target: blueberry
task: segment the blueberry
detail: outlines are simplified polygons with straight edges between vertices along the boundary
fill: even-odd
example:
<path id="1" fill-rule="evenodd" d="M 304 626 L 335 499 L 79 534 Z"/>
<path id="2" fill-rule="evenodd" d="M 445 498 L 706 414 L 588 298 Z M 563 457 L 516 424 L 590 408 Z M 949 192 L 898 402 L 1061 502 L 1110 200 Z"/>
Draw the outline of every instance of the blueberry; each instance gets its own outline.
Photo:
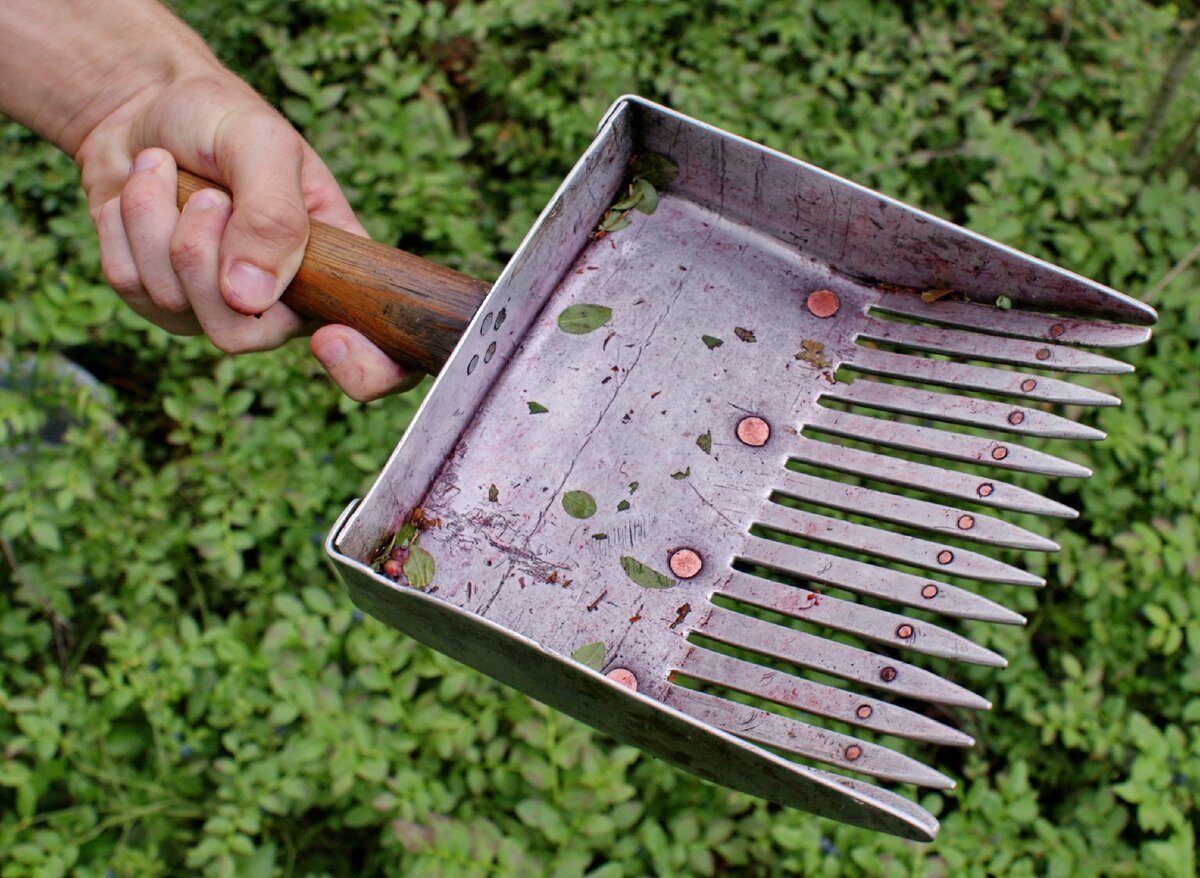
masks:
<path id="1" fill-rule="evenodd" d="M 364 617 L 362 611 L 358 610 L 354 610 L 351 617 L 353 623 L 361 623 Z"/>
<path id="2" fill-rule="evenodd" d="M 152 672 L 157 671 L 159 667 L 159 662 L 156 660 L 151 660 L 148 664 L 148 669 Z"/>
<path id="3" fill-rule="evenodd" d="M 180 753 L 183 758 L 190 758 L 193 753 L 193 749 L 189 744 L 185 744 L 180 748 Z"/>
<path id="4" fill-rule="evenodd" d="M 836 857 L 839 853 L 837 846 L 827 837 L 821 836 L 819 840 L 819 849 L 823 854 Z"/>

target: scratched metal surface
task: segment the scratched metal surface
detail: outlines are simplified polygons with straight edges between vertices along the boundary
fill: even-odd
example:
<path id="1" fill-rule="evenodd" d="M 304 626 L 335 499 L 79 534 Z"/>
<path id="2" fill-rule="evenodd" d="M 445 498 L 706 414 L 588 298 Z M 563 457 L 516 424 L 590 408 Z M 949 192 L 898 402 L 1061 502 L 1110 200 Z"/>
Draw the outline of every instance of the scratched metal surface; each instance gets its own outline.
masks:
<path id="1" fill-rule="evenodd" d="M 876 741 L 874 733 L 965 747 L 971 738 L 920 710 L 900 707 L 891 698 L 986 709 L 987 702 L 950 680 L 906 662 L 913 653 L 1002 667 L 1004 659 L 945 626 L 907 618 L 906 606 L 947 617 L 1020 623 L 1021 616 L 957 583 L 966 580 L 1038 587 L 1041 580 L 992 556 L 995 546 L 1053 551 L 1053 541 L 1003 520 L 1007 510 L 1070 517 L 1071 509 L 1004 480 L 1006 469 L 1079 478 L 1087 469 L 1021 442 L 1026 436 L 1095 440 L 1100 433 L 1053 411 L 1055 405 L 1112 405 L 1116 398 L 1070 381 L 1069 372 L 1127 372 L 1123 362 L 1080 349 L 1137 344 L 1146 329 L 1021 310 L 1020 304 L 1152 323 L 1153 312 L 1135 301 L 793 160 L 642 101 L 619 103 L 497 284 L 370 494 L 335 531 L 329 547 L 359 605 L 413 636 L 606 731 L 712 780 L 814 812 L 914 838 L 936 834 L 933 816 L 882 788 L 783 760 L 756 743 L 852 774 L 946 789 L 954 783 L 933 768 Z M 652 217 L 633 212 L 631 226 L 595 241 L 587 236 L 618 188 L 629 154 L 646 148 L 671 155 L 681 170 Z M 423 531 L 420 544 L 437 560 L 433 587 L 422 593 L 376 575 L 366 564 L 417 504 L 441 525 Z M 576 303 L 611 307 L 611 320 L 587 335 L 561 332 L 557 316 Z M 581 645 L 604 643 L 603 672 L 631 671 L 637 696 L 569 659 Z M 671 558 L 682 548 L 699 554 L 703 569 L 689 580 L 672 573 Z M 671 587 L 648 589 L 625 573 L 633 560 L 667 577 Z M 587 491 L 598 507 L 586 521 L 568 515 L 562 497 Z M 745 418 L 759 418 L 771 427 L 765 445 L 745 444 L 737 431 Z M 801 628 L 754 619 L 749 606 L 803 620 Z M 759 655 L 756 661 L 688 639 L 694 634 Z M 911 290 L 945 286 L 964 293 L 929 302 Z M 821 727 L 830 718 L 869 732 L 861 737 Z M 758 697 L 753 707 L 724 697 L 731 690 Z M 857 602 L 860 595 L 891 602 L 888 611 Z M 1002 292 L 1019 304 L 1013 311 L 991 305 Z M 870 450 L 841 445 L 830 437 L 865 440 Z M 835 642 L 833 633 L 853 634 L 863 645 Z"/>

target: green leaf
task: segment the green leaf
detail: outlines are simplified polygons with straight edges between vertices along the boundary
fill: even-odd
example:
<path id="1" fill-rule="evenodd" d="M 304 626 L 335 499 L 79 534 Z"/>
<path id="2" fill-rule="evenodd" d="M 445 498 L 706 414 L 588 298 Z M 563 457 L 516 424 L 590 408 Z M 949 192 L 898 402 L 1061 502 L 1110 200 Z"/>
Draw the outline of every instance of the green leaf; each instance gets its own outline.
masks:
<path id="1" fill-rule="evenodd" d="M 708 335 L 703 335 L 702 340 L 709 350 L 712 350 L 723 345 L 725 343 L 720 338 Z"/>
<path id="2" fill-rule="evenodd" d="M 666 156 L 658 153 L 648 152 L 636 156 L 630 163 L 631 178 L 643 180 L 658 189 L 664 188 L 674 181 L 678 173 L 678 167 L 676 163 Z"/>
<path id="3" fill-rule="evenodd" d="M 654 186 L 644 179 L 636 179 L 633 184 L 634 192 L 639 196 L 634 206 L 637 210 L 647 215 L 651 215 L 655 212 L 658 205 L 658 194 Z"/>
<path id="4" fill-rule="evenodd" d="M 632 495 L 638 490 L 639 486 L 639 482 L 636 481 L 629 483 L 629 491 L 630 495 Z"/>
<path id="5" fill-rule="evenodd" d="M 617 505 L 617 511 L 625 511 L 630 508 L 630 504 L 628 500 L 621 500 Z"/>
<path id="6" fill-rule="evenodd" d="M 1011 298 L 1006 295 L 999 295 L 995 301 L 995 307 L 1005 310 L 1010 310 L 1013 306 L 1013 302 Z"/>
<path id="7" fill-rule="evenodd" d="M 549 412 L 548 408 L 541 404 L 535 401 L 527 401 L 528 410 L 530 414 L 539 414 Z"/>
<path id="8" fill-rule="evenodd" d="M 564 509 L 571 516 L 578 519 L 587 519 L 593 516 L 597 509 L 596 501 L 590 494 L 584 491 L 570 491 L 563 494 L 561 503 Z"/>
<path id="9" fill-rule="evenodd" d="M 426 587 L 432 582 L 435 572 L 435 563 L 431 554 L 419 546 L 414 545 L 409 548 L 409 555 L 403 566 L 403 572 L 411 586 L 422 589 Z"/>
<path id="10" fill-rule="evenodd" d="M 601 640 L 582 645 L 570 655 L 573 659 L 596 671 L 600 671 L 603 665 L 606 654 L 605 645 Z"/>
<path id="11" fill-rule="evenodd" d="M 684 470 L 675 472 L 671 474 L 671 478 L 677 480 L 682 480 L 688 478 L 690 475 L 690 466 Z"/>
<path id="12" fill-rule="evenodd" d="M 614 202 L 610 208 L 610 212 L 616 211 L 621 212 L 627 211 L 632 209 L 643 199 L 644 187 L 632 184 L 626 189 L 625 196 Z"/>
<path id="13" fill-rule="evenodd" d="M 677 582 L 649 567 L 631 556 L 623 556 L 620 560 L 622 568 L 630 579 L 636 584 L 645 588 L 663 589 L 677 586 Z"/>
<path id="14" fill-rule="evenodd" d="M 568 307 L 561 312 L 558 318 L 558 325 L 561 330 L 569 334 L 580 335 L 592 332 L 607 322 L 612 316 L 612 309 L 605 306 L 594 304 L 577 304 Z"/>
<path id="15" fill-rule="evenodd" d="M 706 454 L 711 454 L 711 448 L 712 444 L 711 431 L 707 431 L 698 437 L 696 441 L 697 446 Z"/>
<path id="16" fill-rule="evenodd" d="M 597 227 L 598 231 L 607 233 L 617 231 L 630 225 L 631 221 L 625 213 L 619 210 L 611 209 L 605 213 Z"/>
<path id="17" fill-rule="evenodd" d="M 608 533 L 592 533 L 592 539 L 597 541 L 608 540 Z"/>

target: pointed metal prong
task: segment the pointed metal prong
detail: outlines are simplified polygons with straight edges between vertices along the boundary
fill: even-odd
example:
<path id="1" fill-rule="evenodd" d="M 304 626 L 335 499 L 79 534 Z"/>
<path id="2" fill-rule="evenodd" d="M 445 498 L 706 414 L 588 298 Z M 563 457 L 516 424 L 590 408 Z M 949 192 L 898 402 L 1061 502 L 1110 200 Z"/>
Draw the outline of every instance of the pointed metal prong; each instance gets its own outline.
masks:
<path id="1" fill-rule="evenodd" d="M 1032 342 L 932 326 L 907 324 L 875 319 L 869 321 L 860 333 L 861 337 L 926 351 L 960 356 L 969 359 L 1008 363 L 1028 367 L 1058 371 L 1121 374 L 1133 371 L 1133 367 L 1124 362 L 1077 349 L 1044 342 Z"/>
<path id="2" fill-rule="evenodd" d="M 843 364 L 865 372 L 942 386 L 955 387 L 1017 397 L 1028 402 L 1043 402 L 1068 405 L 1115 406 L 1121 404 L 1118 397 L 1059 379 L 991 367 L 940 360 L 859 346 L 855 346 Z"/>
<path id="3" fill-rule="evenodd" d="M 1020 446 L 1006 440 L 992 440 L 942 429 L 918 426 L 846 412 L 840 412 L 817 406 L 809 423 L 812 427 L 840 436 L 966 462 L 1060 477 L 1086 478 L 1091 475 L 1091 470 L 1078 464 Z"/>
<path id="4" fill-rule="evenodd" d="M 976 709 L 989 709 L 991 705 L 986 699 L 937 675 L 906 663 L 821 637 L 760 620 L 714 606 L 693 631 L 730 645 L 812 669 L 918 699 Z"/>
<path id="5" fill-rule="evenodd" d="M 774 504 L 769 504 L 758 513 L 754 524 L 803 539 L 840 547 L 952 575 L 986 581 L 1033 587 L 1043 587 L 1045 580 L 1016 567 L 978 553 L 866 525 L 862 525 Z"/>
<path id="6" fill-rule="evenodd" d="M 892 646 L 943 658 L 994 667 L 1004 667 L 1008 664 L 1003 656 L 968 639 L 931 623 L 913 620 L 901 615 L 819 593 L 807 588 L 787 585 L 734 571 L 728 580 L 717 586 L 715 593 L 741 602 Z"/>
<path id="7" fill-rule="evenodd" d="M 848 770 L 886 780 L 937 789 L 954 789 L 954 783 L 949 777 L 916 760 L 885 747 L 811 725 L 764 710 L 677 686 L 670 686 L 663 698 L 663 702 L 709 725 L 754 742 Z"/>
<path id="8" fill-rule="evenodd" d="M 859 477 L 873 479 L 906 488 L 940 494 L 1000 509 L 1071 519 L 1079 516 L 1076 510 L 1033 492 L 998 480 L 960 472 L 823 441 L 801 437 L 789 451 L 795 460 Z"/>
<path id="9" fill-rule="evenodd" d="M 1057 343 L 1102 347 L 1126 347 L 1141 344 L 1150 338 L 1150 327 L 1118 324 L 1040 314 L 1025 311 L 1000 309 L 986 304 L 950 301 L 945 299 L 926 303 L 918 295 L 887 295 L 871 309 L 922 319 L 929 322 L 972 329 L 1010 336 L 1053 341 Z"/>
<path id="10" fill-rule="evenodd" d="M 881 733 L 948 746 L 971 747 L 975 741 L 968 735 L 950 726 L 919 713 L 879 699 L 809 680 L 798 676 L 696 646 L 689 650 L 677 671 L 688 677 L 801 710 L 812 715 L 824 717 Z"/>
<path id="11" fill-rule="evenodd" d="M 822 397 L 850 404 L 925 418 L 1042 437 L 1081 440 L 1096 440 L 1104 438 L 1105 433 L 1092 427 L 1034 408 L 934 391 L 930 391 L 864 379 L 849 383 L 838 383 L 822 391 Z"/>
<path id="12" fill-rule="evenodd" d="M 940 581 L 780 542 L 752 537 L 747 542 L 741 560 L 777 571 L 782 574 L 839 588 L 859 594 L 886 599 L 904 605 L 921 608 L 949 616 L 1008 624 L 1025 624 L 1025 617 L 995 602 L 969 591 Z"/>
<path id="13" fill-rule="evenodd" d="M 780 476 L 774 487 L 777 492 L 796 499 L 860 515 L 879 519 L 982 543 L 1038 551 L 1056 551 L 1059 547 L 1056 543 L 1039 535 L 994 517 L 875 489 L 852 485 L 826 478 L 785 470 Z"/>

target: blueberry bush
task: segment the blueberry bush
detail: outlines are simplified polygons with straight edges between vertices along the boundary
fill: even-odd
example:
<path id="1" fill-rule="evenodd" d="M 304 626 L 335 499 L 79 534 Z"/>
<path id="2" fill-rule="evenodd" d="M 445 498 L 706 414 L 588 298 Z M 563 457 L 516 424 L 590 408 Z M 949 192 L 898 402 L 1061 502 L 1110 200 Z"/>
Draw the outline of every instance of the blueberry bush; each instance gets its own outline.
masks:
<path id="1" fill-rule="evenodd" d="M 1200 751 L 1200 161 L 1196 134 L 1200 63 L 1186 52 L 1196 9 L 1134 0 L 921 0 L 917 2 L 778 0 L 462 0 L 177 0 L 174 8 L 317 146 L 375 237 L 488 279 L 495 276 L 617 95 L 636 92 L 894 195 L 1152 302 L 1162 315 L 1152 343 L 1129 353 L 1138 374 L 1094 383 L 1124 397 L 1124 406 L 1088 415 L 1109 439 L 1083 450 L 1095 476 L 1057 489 L 1082 517 L 1038 526 L 1063 544 L 1056 556 L 1028 559 L 1051 585 L 1011 598 L 1032 620 L 1024 629 L 977 625 L 971 633 L 1010 658 L 1007 670 L 947 670 L 996 704 L 990 713 L 960 718 L 979 745 L 930 755 L 960 780 L 954 792 L 914 794 L 943 821 L 939 840 L 925 846 L 834 824 L 704 784 L 612 741 L 406 639 L 353 609 L 321 551 L 332 518 L 367 487 L 412 416 L 420 392 L 361 406 L 338 396 L 299 343 L 269 354 L 224 358 L 202 339 L 173 339 L 141 322 L 105 287 L 73 163 L 10 122 L 0 128 L 0 878 L 155 876 L 544 875 L 567 876 L 1187 876 L 1195 874 Z"/>

